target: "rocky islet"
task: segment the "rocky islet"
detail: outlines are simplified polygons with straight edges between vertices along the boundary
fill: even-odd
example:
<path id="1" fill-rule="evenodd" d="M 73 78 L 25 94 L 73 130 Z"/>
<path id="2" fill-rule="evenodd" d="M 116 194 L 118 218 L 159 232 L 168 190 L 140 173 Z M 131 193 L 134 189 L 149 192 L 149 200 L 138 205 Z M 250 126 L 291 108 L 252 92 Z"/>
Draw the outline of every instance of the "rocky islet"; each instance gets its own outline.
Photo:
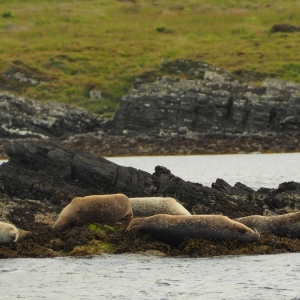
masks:
<path id="1" fill-rule="evenodd" d="M 112 155 L 198 154 L 253 152 L 299 152 L 299 129 L 300 85 L 267 78 L 260 87 L 241 82 L 233 75 L 212 66 L 199 62 L 191 66 L 189 61 L 180 61 L 184 68 L 177 69 L 175 64 L 168 66 L 175 75 L 184 71 L 191 79 L 166 76 L 151 78 L 138 78 L 131 92 L 123 97 L 114 117 L 106 120 L 81 109 L 54 103 L 42 103 L 5 93 L 0 94 L 0 134 L 1 156 L 10 159 L 0 167 L 1 220 L 11 222 L 29 234 L 18 244 L 2 246 L 2 257 L 31 256 L 45 256 L 96 253 L 100 247 L 95 240 L 104 240 L 117 245 L 114 252 L 141 251 L 142 245 L 130 247 L 130 238 L 120 233 L 127 226 L 120 224 L 117 231 L 103 228 L 92 232 L 87 228 L 74 228 L 63 237 L 51 230 L 51 226 L 61 210 L 73 197 L 93 194 L 116 193 L 121 192 L 130 197 L 155 196 L 174 197 L 193 214 L 223 214 L 233 218 L 254 214 L 282 214 L 299 210 L 300 184 L 296 182 L 283 183 L 276 189 L 262 188 L 256 192 L 239 181 L 233 187 L 220 178 L 208 188 L 200 183 L 187 182 L 175 176 L 163 166 L 157 166 L 152 174 L 139 170 L 119 166 L 105 160 L 103 156 Z M 263 237 L 258 248 L 243 251 L 247 253 L 273 253 L 285 251 L 300 251 L 300 247 L 297 243 L 299 237 L 296 232 L 286 240 L 282 237 Z M 185 248 L 171 250 L 165 245 L 155 246 L 156 241 L 151 241 L 150 248 L 173 254 L 207 253 L 202 244 L 197 243 L 187 244 Z M 88 244 L 93 250 L 79 250 L 78 246 Z M 220 253 L 225 253 L 231 246 L 227 245 Z"/>
<path id="2" fill-rule="evenodd" d="M 99 249 L 99 243 L 108 242 L 114 245 L 114 253 L 154 249 L 175 255 L 182 255 L 188 250 L 181 251 L 177 248 L 171 248 L 145 236 L 136 236 L 137 241 L 132 244 L 132 239 L 125 231 L 128 220 L 117 224 L 99 225 L 101 229 L 90 232 L 89 227 L 79 227 L 60 233 L 55 232 L 52 227 L 60 212 L 74 197 L 96 194 L 123 193 L 130 197 L 155 196 L 174 197 L 187 209 L 193 214 L 222 214 L 234 218 L 249 215 L 283 214 L 299 210 L 300 202 L 300 184 L 296 182 L 283 183 L 276 189 L 262 188 L 256 191 L 238 182 L 233 187 L 220 178 L 209 187 L 196 183 L 185 181 L 173 175 L 171 171 L 161 166 L 157 166 L 152 174 L 130 167 L 123 167 L 109 161 L 104 158 L 63 148 L 54 144 L 35 142 L 16 142 L 6 146 L 6 152 L 10 160 L 0 166 L 1 219 L 14 224 L 27 234 L 16 244 L 0 247 L 4 252 L 3 257 L 16 256 L 29 256 L 33 255 L 28 247 L 35 247 L 40 256 L 87 254 L 92 254 L 92 250 L 88 250 L 84 247 L 96 249 L 94 255 Z M 299 230 L 280 237 L 271 236 L 265 241 L 265 237 L 259 242 L 259 246 L 245 250 L 243 245 L 237 245 L 232 250 L 241 247 L 248 253 L 286 251 L 291 243 L 298 252 Z M 265 252 L 260 248 L 271 242 L 273 251 L 268 246 Z M 197 242 L 196 253 L 202 253 L 198 248 L 204 247 Z M 227 253 L 229 244 L 225 248 L 220 254 Z M 282 241 L 278 244 L 273 244 L 278 238 Z M 145 247 L 144 238 L 150 239 Z M 281 250 L 283 239 L 285 250 Z M 78 250 L 78 246 L 83 247 Z"/>

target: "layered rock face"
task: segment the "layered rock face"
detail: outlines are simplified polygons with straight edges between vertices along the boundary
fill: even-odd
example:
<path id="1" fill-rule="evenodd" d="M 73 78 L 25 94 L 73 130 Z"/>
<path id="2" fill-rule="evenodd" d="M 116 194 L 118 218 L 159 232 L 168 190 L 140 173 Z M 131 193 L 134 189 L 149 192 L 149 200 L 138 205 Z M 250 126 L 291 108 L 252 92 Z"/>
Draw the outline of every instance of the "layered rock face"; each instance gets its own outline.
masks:
<path id="1" fill-rule="evenodd" d="M 62 137 L 71 134 L 81 134 L 98 130 L 101 126 L 102 119 L 82 109 L 59 104 L 54 102 L 43 103 L 4 93 L 0 93 L 0 138 L 25 138 L 29 137 L 42 138 L 53 138 Z"/>
<path id="2" fill-rule="evenodd" d="M 109 124 L 109 133 L 120 135 L 124 134 L 131 135 L 142 132 L 161 136 L 192 135 L 212 133 L 234 134 L 266 132 L 299 131 L 300 125 L 300 85 L 273 79 L 265 79 L 262 85 L 258 87 L 239 82 L 230 74 L 199 62 L 198 69 L 193 71 L 199 74 L 198 79 L 189 80 L 163 76 L 152 82 L 138 81 L 133 90 L 122 98 L 121 103 L 113 119 Z"/>

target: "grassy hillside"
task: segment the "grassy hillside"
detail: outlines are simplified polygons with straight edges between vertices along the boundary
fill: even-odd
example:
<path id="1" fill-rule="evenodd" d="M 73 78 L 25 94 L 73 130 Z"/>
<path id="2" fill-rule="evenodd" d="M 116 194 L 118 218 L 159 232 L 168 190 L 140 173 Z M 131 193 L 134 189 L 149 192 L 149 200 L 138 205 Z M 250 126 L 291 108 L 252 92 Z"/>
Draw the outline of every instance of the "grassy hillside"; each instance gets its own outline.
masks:
<path id="1" fill-rule="evenodd" d="M 230 71 L 243 70 L 273 74 L 283 79 L 300 82 L 300 32 L 268 34 L 270 29 L 275 23 L 287 23 L 299 26 L 300 1 L 296 0 L 251 0 L 247 1 L 231 0 L 188 0 L 184 1 L 170 0 L 7 0 L 0 0 L 0 87 L 39 100 L 54 100 L 83 107 L 99 114 L 110 115 L 117 106 L 121 96 L 129 90 L 137 75 L 154 69 L 164 60 L 171 60 L 181 58 L 201 60 Z M 101 90 L 101 98 L 89 98 L 90 89 Z"/>

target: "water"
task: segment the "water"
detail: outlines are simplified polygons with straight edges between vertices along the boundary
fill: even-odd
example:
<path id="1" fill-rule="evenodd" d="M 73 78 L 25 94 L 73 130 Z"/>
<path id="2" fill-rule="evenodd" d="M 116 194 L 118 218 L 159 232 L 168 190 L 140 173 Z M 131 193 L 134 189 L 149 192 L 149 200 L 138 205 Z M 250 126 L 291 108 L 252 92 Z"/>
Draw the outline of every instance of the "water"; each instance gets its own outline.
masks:
<path id="1" fill-rule="evenodd" d="M 0 300 L 13 299 L 120 299 L 158 299 L 162 300 L 173 299 L 273 299 L 288 299 L 293 300 L 300 299 L 300 253 L 262 256 L 235 256 L 204 258 L 175 258 L 146 256 L 129 254 L 115 255 L 104 255 L 88 258 L 23 259 L 0 259 Z M 232 185 L 238 181 L 257 189 L 262 186 L 275 188 L 284 181 L 300 181 L 298 173 L 300 165 L 300 153 L 293 154 L 270 154 L 199 156 L 132 157 L 118 158 L 108 158 L 121 165 L 134 167 L 153 173 L 155 165 L 163 165 L 170 169 L 172 173 L 186 180 L 201 183 L 208 186 L 218 178 L 222 178 Z"/>
<path id="2" fill-rule="evenodd" d="M 108 159 L 118 164 L 125 166 L 131 166 L 146 171 L 150 173 L 154 173 L 154 168 L 158 165 L 167 167 L 175 175 L 185 180 L 201 183 L 207 186 L 211 186 L 211 183 L 215 182 L 217 178 L 221 178 L 233 185 L 238 181 L 250 187 L 255 188 L 265 187 L 272 188 L 277 188 L 280 183 L 288 181 L 300 181 L 299 173 L 300 167 L 300 153 L 287 153 L 283 154 L 249 154 L 227 155 L 206 155 L 184 156 L 169 156 L 147 157 L 114 157 Z"/>
<path id="3" fill-rule="evenodd" d="M 241 299 L 299 299 L 300 291 L 300 254 L 292 254 L 261 256 L 247 256 L 215 258 L 170 258 L 150 257 L 130 254 L 124 255 L 102 255 L 97 257 L 87 258 L 24 259 L 14 259 L 1 260 L 0 277 L 1 300 L 20 299 L 116 299 L 120 300 L 143 299 Z"/>

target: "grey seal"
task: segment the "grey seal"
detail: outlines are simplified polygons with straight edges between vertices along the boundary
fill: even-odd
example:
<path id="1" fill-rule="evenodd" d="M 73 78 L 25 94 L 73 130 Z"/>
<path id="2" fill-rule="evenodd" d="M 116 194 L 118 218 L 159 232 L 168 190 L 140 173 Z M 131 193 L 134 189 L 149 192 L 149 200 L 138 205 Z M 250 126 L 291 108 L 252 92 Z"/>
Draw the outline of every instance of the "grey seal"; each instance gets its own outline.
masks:
<path id="1" fill-rule="evenodd" d="M 77 197 L 72 200 L 61 212 L 58 218 L 53 227 L 55 229 L 61 230 L 75 226 L 81 226 L 87 223 L 99 222 L 97 223 L 107 222 L 111 223 L 116 222 L 128 215 L 132 213 L 130 202 L 128 197 L 123 194 L 111 194 L 109 195 L 92 195 L 84 197 Z"/>
<path id="2" fill-rule="evenodd" d="M 0 243 L 6 243 L 15 242 L 18 240 L 19 236 L 19 230 L 13 225 L 8 223 L 2 222 L 0 222 Z"/>
<path id="3" fill-rule="evenodd" d="M 137 198 L 130 198 L 131 205 L 134 217 L 146 217 L 158 214 L 181 215 L 190 215 L 190 212 L 183 207 L 176 199 L 169 197 L 141 197 Z"/>
<path id="4" fill-rule="evenodd" d="M 282 236 L 292 237 L 296 238 L 300 238 L 300 212 L 295 212 L 281 215 L 268 216 L 256 215 L 252 215 L 244 217 L 236 218 L 234 220 L 260 232 L 262 234 L 272 234 Z"/>
<path id="5" fill-rule="evenodd" d="M 143 218 L 136 218 L 132 219 L 127 228 L 126 231 L 139 230 L 143 231 L 164 242 L 172 244 L 177 244 L 181 242 L 186 238 L 215 240 L 219 241 L 230 240 L 236 240 L 247 243 L 258 241 L 260 236 L 257 232 L 238 222 L 232 220 L 225 216 L 219 215 L 175 215 L 161 214 Z"/>

